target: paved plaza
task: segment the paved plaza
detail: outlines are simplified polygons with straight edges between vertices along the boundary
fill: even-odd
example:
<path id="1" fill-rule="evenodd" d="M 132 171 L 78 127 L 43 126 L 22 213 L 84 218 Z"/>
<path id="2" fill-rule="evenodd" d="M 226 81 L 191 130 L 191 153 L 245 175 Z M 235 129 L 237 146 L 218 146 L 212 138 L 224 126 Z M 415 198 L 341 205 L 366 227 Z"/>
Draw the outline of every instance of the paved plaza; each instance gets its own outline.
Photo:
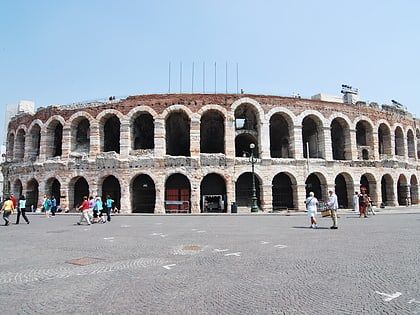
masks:
<path id="1" fill-rule="evenodd" d="M 75 224 L 79 217 L 73 214 L 59 214 L 54 218 L 47 218 L 40 214 L 28 216 L 32 223 L 0 227 L 2 252 L 0 258 L 0 314 L 294 314 L 420 314 L 420 207 L 408 207 L 392 210 L 384 210 L 366 219 L 350 211 L 340 211 L 339 230 L 330 230 L 331 218 L 318 218 L 319 229 L 309 229 L 309 218 L 303 213 L 282 214 L 158 215 L 114 215 L 110 223 L 79 226 Z"/>

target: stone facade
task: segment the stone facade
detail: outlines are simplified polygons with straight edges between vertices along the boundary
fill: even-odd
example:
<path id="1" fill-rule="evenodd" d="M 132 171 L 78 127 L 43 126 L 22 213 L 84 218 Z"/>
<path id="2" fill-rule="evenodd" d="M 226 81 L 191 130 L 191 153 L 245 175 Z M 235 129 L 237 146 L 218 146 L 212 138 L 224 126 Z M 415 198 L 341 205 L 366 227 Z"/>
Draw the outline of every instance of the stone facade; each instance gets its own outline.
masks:
<path id="1" fill-rule="evenodd" d="M 374 201 L 386 205 L 407 205 L 419 202 L 418 180 L 419 174 L 420 142 L 419 122 L 407 112 L 392 110 L 392 106 L 371 105 L 360 102 L 353 104 L 338 103 L 315 100 L 260 95 L 202 94 L 133 95 L 125 99 L 94 103 L 39 108 L 34 114 L 18 114 L 8 125 L 6 161 L 2 164 L 5 183 L 4 193 L 25 194 L 28 205 L 39 207 L 44 194 L 56 196 L 62 208 L 74 209 L 84 195 L 112 196 L 116 207 L 123 212 L 156 213 L 186 212 L 190 213 L 213 212 L 250 211 L 253 196 L 258 208 L 263 211 L 304 210 L 303 201 L 310 190 L 321 200 L 326 199 L 328 189 L 335 188 L 341 207 L 352 208 L 354 193 L 364 185 Z"/>

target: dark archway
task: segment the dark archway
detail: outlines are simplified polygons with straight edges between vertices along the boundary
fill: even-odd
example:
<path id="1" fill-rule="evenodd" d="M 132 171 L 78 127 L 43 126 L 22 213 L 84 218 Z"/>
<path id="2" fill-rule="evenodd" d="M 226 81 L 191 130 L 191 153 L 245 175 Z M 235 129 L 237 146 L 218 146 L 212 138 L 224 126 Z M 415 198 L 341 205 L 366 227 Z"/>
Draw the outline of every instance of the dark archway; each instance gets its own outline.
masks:
<path id="1" fill-rule="evenodd" d="M 272 205 L 273 211 L 292 209 L 295 208 L 294 203 L 293 195 L 292 182 L 289 176 L 285 173 L 281 173 L 276 175 L 273 179 L 272 184 Z"/>
<path id="2" fill-rule="evenodd" d="M 165 209 L 167 213 L 176 212 L 191 212 L 191 188 L 190 183 L 187 177 L 182 174 L 177 173 L 172 175 L 167 178 L 165 185 Z"/>
<path id="3" fill-rule="evenodd" d="M 252 172 L 248 172 L 241 175 L 238 179 L 236 183 L 235 189 L 236 199 L 236 203 L 238 207 L 247 207 L 251 210 L 252 200 Z M 255 174 L 255 188 L 256 190 L 257 204 L 259 208 L 261 204 L 260 195 L 260 182 L 259 178 Z"/>
<path id="4" fill-rule="evenodd" d="M 310 174 L 306 180 L 305 182 L 306 192 L 306 196 L 310 195 L 309 194 L 309 192 L 313 192 L 315 197 L 320 201 L 324 200 L 323 199 L 322 191 L 321 182 L 319 178 L 316 174 Z"/>
<path id="5" fill-rule="evenodd" d="M 342 174 L 338 174 L 335 179 L 335 193 L 336 193 L 339 204 L 339 208 L 349 208 L 349 203 L 347 189 L 347 183 L 345 178 Z"/>
<path id="6" fill-rule="evenodd" d="M 224 118 L 219 112 L 215 111 L 208 111 L 201 117 L 200 130 L 200 153 L 225 153 L 225 131 Z"/>
<path id="7" fill-rule="evenodd" d="M 120 153 L 120 122 L 119 118 L 115 115 L 111 115 L 106 121 L 103 127 L 104 129 L 104 152 L 116 151 L 114 152 L 119 153 Z"/>
<path id="8" fill-rule="evenodd" d="M 226 184 L 224 178 L 218 174 L 213 173 L 205 176 L 202 181 L 200 187 L 201 196 L 200 200 L 200 204 L 201 212 L 227 212 L 227 204 L 228 204 L 226 192 Z"/>
<path id="9" fill-rule="evenodd" d="M 132 213 L 154 213 L 156 200 L 156 194 L 155 185 L 152 178 L 145 174 L 141 174 L 135 178 L 132 184 Z"/>
<path id="10" fill-rule="evenodd" d="M 292 152 L 290 136 L 289 130 L 290 126 L 288 121 L 282 116 L 284 115 L 276 114 L 270 118 L 270 153 L 272 158 L 292 158 Z"/>
<path id="11" fill-rule="evenodd" d="M 166 120 L 166 154 L 173 156 L 190 156 L 190 120 L 187 115 L 183 112 L 172 112 Z"/>
<path id="12" fill-rule="evenodd" d="M 73 203 L 74 201 L 73 207 L 76 207 L 82 203 L 84 195 L 85 196 L 89 197 L 89 185 L 85 178 L 83 177 L 79 177 L 81 178 L 78 178 L 74 185 L 74 186 Z"/>
<path id="13" fill-rule="evenodd" d="M 135 150 L 141 150 L 154 149 L 154 120 L 151 114 L 147 113 L 141 113 L 134 121 L 132 127 L 132 148 Z"/>
<path id="14" fill-rule="evenodd" d="M 302 138 L 303 144 L 302 142 L 303 148 L 304 158 L 307 158 L 309 152 L 309 158 L 324 158 L 324 147 L 323 132 L 322 125 L 318 118 L 314 116 L 308 116 L 303 119 L 302 126 Z"/>
<path id="15" fill-rule="evenodd" d="M 31 208 L 32 205 L 35 209 L 42 206 L 38 203 L 39 191 L 39 184 L 35 179 L 31 179 L 27 184 L 26 196 L 26 203 L 27 207 Z"/>
<path id="16" fill-rule="evenodd" d="M 117 209 L 121 209 L 121 189 L 120 184 L 118 180 L 115 176 L 111 175 L 107 177 L 106 177 L 102 184 L 102 200 L 104 201 L 106 200 L 108 195 L 114 200 L 113 208 L 116 207 Z"/>

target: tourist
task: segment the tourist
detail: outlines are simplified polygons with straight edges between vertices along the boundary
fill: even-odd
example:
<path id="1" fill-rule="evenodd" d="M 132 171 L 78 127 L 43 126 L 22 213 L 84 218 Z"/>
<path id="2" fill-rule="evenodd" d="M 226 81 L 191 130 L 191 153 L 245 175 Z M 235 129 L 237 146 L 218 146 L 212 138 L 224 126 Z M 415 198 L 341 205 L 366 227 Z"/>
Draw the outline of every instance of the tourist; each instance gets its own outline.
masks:
<path id="1" fill-rule="evenodd" d="M 79 222 L 76 223 L 80 226 L 84 218 L 89 226 L 91 224 L 89 216 L 89 204 L 87 196 L 85 196 L 83 197 L 83 201 L 82 203 L 77 209 L 82 211 Z"/>
<path id="2" fill-rule="evenodd" d="M 317 207 L 319 203 L 313 192 L 310 192 L 308 197 L 304 202 L 306 205 L 307 211 L 311 221 L 311 228 L 317 228 L 317 223 L 316 219 L 317 213 Z"/>
<path id="3" fill-rule="evenodd" d="M 45 216 L 48 218 L 50 217 L 51 207 L 52 207 L 51 200 L 46 196 L 48 195 L 44 195 L 44 199 L 43 206 L 45 212 Z"/>
<path id="4" fill-rule="evenodd" d="M 338 204 L 338 200 L 337 196 L 334 192 L 333 190 L 329 190 L 329 195 L 328 199 L 326 203 L 328 208 L 331 212 L 331 216 L 333 223 L 333 225 L 329 228 L 334 229 L 338 229 L 338 222 L 337 216 Z"/>
<path id="5" fill-rule="evenodd" d="M 3 212 L 3 218 L 5 222 L 4 226 L 5 225 L 6 226 L 10 225 L 10 220 L 9 218 L 11 214 L 13 214 L 14 209 L 12 200 L 11 200 L 9 196 L 8 196 L 3 204 L 2 208 L 1 209 Z"/>
<path id="6" fill-rule="evenodd" d="M 30 223 L 26 215 L 26 200 L 24 195 L 22 194 L 19 199 L 19 205 L 17 209 L 17 214 L 16 223 L 14 224 L 19 224 L 20 218 L 21 215 L 28 225 Z"/>
<path id="7" fill-rule="evenodd" d="M 355 211 L 359 212 L 359 193 L 356 191 L 353 197 L 353 203 L 354 203 L 353 207 L 353 211 Z"/>

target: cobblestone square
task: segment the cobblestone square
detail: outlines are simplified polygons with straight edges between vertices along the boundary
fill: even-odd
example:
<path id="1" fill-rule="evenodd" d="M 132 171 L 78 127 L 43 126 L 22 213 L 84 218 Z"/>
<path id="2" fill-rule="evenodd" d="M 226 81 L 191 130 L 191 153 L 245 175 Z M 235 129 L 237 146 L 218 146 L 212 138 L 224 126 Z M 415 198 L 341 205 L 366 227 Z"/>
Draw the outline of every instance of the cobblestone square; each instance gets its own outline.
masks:
<path id="1" fill-rule="evenodd" d="M 75 225 L 79 217 L 62 213 L 51 219 L 41 215 L 28 215 L 32 223 L 0 227 L 2 250 L 0 258 L 0 308 L 2 314 L 274 314 L 420 314 L 420 208 L 410 207 L 395 211 L 382 211 L 365 219 L 350 211 L 340 212 L 339 230 L 330 230 L 331 219 L 318 217 L 319 229 L 309 229 L 309 218 L 303 213 L 284 214 L 216 215 L 115 215 L 107 224 Z"/>

